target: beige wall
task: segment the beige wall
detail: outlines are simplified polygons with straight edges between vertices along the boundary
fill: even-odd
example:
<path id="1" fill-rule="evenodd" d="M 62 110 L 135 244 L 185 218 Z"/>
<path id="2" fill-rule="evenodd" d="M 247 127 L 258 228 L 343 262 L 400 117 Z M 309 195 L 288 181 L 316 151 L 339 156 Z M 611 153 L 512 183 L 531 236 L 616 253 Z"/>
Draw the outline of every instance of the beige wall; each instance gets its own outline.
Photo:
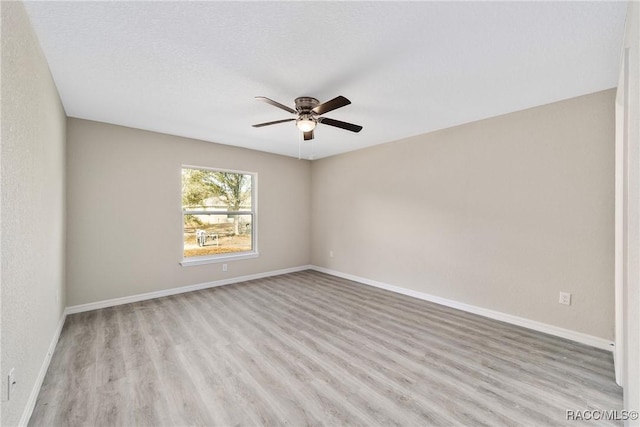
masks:
<path id="1" fill-rule="evenodd" d="M 329 269 L 545 323 L 607 339 L 614 339 L 614 89 L 316 161 L 312 165 L 312 263 Z M 560 290 L 574 294 L 571 307 L 557 304 Z"/>
<path id="2" fill-rule="evenodd" d="M 26 407 L 62 315 L 65 304 L 64 275 L 64 236 L 65 214 L 64 155 L 66 118 L 57 91 L 42 53 L 21 2 L 0 2 L 2 66 L 1 71 L 1 100 L 2 120 L 0 162 L 1 220 L 1 277 L 2 325 L 1 348 L 2 408 L 1 425 L 6 426 L 18 425 Z M 7 376 L 11 368 L 15 368 L 16 384 L 11 400 L 7 401 Z"/>
<path id="3" fill-rule="evenodd" d="M 281 156 L 96 122 L 70 118 L 68 122 L 68 192 L 67 281 L 68 305 L 75 305 L 294 267 L 308 264 L 310 242 L 310 162 Z M 182 164 L 254 172 L 258 172 L 258 258 L 228 262 L 228 272 L 222 272 L 221 263 L 187 267 L 178 265 L 182 258 L 181 170 Z"/>

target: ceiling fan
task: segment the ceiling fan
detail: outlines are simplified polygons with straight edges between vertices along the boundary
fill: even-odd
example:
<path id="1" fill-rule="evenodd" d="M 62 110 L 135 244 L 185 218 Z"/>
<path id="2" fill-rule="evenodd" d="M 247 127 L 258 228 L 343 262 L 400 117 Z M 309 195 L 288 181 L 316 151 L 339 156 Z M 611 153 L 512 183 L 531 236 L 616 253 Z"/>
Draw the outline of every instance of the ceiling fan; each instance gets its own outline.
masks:
<path id="1" fill-rule="evenodd" d="M 310 140 L 314 138 L 314 130 L 317 123 L 328 125 L 355 132 L 362 130 L 362 126 L 357 125 L 321 116 L 326 113 L 350 104 L 352 103 L 342 95 L 321 104 L 317 99 L 310 97 L 299 97 L 295 99 L 295 110 L 287 106 L 262 96 L 257 96 L 256 99 L 263 101 L 297 116 L 298 117 L 256 124 L 252 127 L 261 127 L 286 122 L 295 121 L 299 130 L 303 132 L 304 140 Z"/>

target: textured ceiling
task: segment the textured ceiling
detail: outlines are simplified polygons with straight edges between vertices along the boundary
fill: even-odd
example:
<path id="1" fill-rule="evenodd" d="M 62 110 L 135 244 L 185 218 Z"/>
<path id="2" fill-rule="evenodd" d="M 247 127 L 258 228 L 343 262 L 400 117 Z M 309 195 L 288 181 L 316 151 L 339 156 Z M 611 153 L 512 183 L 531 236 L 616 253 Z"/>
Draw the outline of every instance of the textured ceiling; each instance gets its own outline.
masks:
<path id="1" fill-rule="evenodd" d="M 616 83 L 627 2 L 26 2 L 26 7 L 47 59 L 67 115 L 298 157 L 299 145 L 304 158 L 319 158 L 614 87 Z M 252 124 L 291 117 L 287 112 L 254 100 L 254 96 L 265 96 L 290 106 L 297 96 L 313 96 L 324 102 L 340 94 L 350 99 L 353 104 L 329 113 L 328 117 L 361 125 L 365 128 L 357 134 L 319 124 L 313 142 L 302 142 L 294 122 L 253 129 Z"/>

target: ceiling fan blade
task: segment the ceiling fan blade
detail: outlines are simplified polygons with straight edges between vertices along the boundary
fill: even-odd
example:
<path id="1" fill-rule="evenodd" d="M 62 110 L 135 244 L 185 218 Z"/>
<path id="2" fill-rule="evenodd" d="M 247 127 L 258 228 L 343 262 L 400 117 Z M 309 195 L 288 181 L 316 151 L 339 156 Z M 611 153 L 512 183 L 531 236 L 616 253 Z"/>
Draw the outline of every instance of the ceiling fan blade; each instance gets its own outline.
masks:
<path id="1" fill-rule="evenodd" d="M 257 96 L 254 98 L 265 102 L 284 110 L 288 112 L 293 114 L 297 114 L 297 112 L 293 109 L 289 107 L 263 96 Z"/>
<path id="2" fill-rule="evenodd" d="M 336 127 L 354 132 L 359 132 L 364 128 L 361 126 L 341 121 L 322 117 L 320 117 L 316 120 L 320 123 Z"/>
<path id="3" fill-rule="evenodd" d="M 347 105 L 352 103 L 346 98 L 342 96 L 338 96 L 338 97 L 318 105 L 311 110 L 316 114 L 321 115 L 328 112 Z"/>
<path id="4" fill-rule="evenodd" d="M 293 121 L 297 119 L 293 118 L 288 118 L 290 119 L 286 119 L 268 122 L 257 124 L 252 125 L 252 127 L 257 127 L 255 128 L 271 125 L 276 124 Z"/>
<path id="5" fill-rule="evenodd" d="M 302 133 L 304 134 L 304 139 L 305 141 L 310 140 L 314 138 L 314 134 L 313 130 L 310 131 Z"/>

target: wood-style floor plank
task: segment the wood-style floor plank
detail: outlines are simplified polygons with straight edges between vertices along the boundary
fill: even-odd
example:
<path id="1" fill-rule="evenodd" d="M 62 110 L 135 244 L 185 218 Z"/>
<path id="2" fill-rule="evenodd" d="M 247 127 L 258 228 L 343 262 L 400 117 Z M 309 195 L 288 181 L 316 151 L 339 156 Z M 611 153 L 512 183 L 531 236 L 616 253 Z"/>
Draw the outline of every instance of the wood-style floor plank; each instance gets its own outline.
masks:
<path id="1" fill-rule="evenodd" d="M 183 425 L 222 426 L 339 426 L 431 426 L 468 425 L 479 426 L 582 425 L 566 419 L 566 410 L 622 410 L 622 390 L 615 384 L 611 353 L 567 340 L 312 271 L 305 271 L 68 316 L 30 420 L 29 426 L 179 426 Z M 600 421 L 598 425 L 621 425 L 615 421 Z"/>

